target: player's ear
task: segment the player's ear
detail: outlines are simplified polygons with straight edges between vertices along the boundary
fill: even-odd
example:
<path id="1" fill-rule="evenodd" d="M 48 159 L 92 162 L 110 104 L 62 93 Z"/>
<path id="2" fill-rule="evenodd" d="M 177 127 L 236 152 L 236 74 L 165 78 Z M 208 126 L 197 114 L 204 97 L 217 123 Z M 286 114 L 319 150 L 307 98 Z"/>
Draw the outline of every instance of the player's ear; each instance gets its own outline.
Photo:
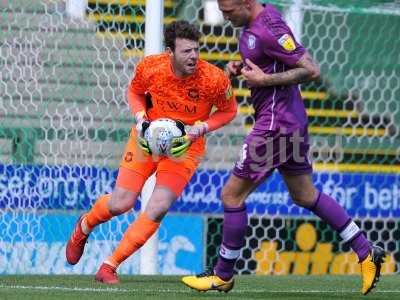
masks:
<path id="1" fill-rule="evenodd" d="M 167 46 L 166 51 L 170 56 L 173 56 L 173 52 L 171 48 L 169 46 L 168 48 Z"/>

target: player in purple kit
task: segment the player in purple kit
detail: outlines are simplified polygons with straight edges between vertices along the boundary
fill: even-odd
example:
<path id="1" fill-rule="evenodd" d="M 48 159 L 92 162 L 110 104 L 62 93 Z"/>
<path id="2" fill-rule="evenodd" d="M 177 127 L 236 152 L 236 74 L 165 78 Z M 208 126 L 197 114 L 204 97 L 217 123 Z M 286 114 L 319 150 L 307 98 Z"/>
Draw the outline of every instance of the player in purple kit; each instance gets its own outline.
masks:
<path id="1" fill-rule="evenodd" d="M 384 249 L 369 243 L 364 234 L 342 207 L 331 197 L 316 189 L 312 181 L 312 167 L 307 158 L 309 147 L 307 128 L 307 116 L 298 85 L 312 81 L 320 77 L 319 68 L 305 49 L 295 39 L 291 31 L 276 8 L 269 4 L 264 6 L 254 0 L 218 0 L 219 7 L 225 19 L 230 21 L 235 27 L 243 27 L 240 38 L 239 45 L 242 62 L 228 62 L 227 71 L 230 76 L 243 75 L 251 91 L 251 100 L 255 110 L 255 122 L 252 132 L 245 138 L 242 157 L 236 164 L 230 177 L 222 190 L 222 199 L 224 206 L 223 239 L 215 269 L 196 276 L 186 276 L 181 279 L 187 286 L 200 291 L 217 290 L 226 292 L 232 289 L 234 284 L 234 265 L 245 242 L 247 219 L 245 200 L 251 193 L 277 169 L 281 174 L 293 201 L 298 205 L 309 210 L 329 224 L 356 253 L 361 266 L 362 284 L 361 292 L 365 295 L 374 287 L 379 278 L 381 265 L 385 254 Z"/>

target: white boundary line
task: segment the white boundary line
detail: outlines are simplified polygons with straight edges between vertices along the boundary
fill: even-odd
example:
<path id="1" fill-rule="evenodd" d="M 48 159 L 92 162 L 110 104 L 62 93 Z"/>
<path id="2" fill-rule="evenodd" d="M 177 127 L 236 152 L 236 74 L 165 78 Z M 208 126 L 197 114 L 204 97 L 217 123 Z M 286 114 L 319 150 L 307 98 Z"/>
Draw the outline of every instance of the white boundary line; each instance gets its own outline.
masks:
<path id="1" fill-rule="evenodd" d="M 72 287 L 50 286 L 8 285 L 0 284 L 0 289 L 43 290 L 54 290 L 76 292 L 92 292 L 96 293 L 100 292 L 115 293 L 134 293 L 139 292 L 152 293 L 156 292 L 165 293 L 176 293 L 189 294 L 194 292 L 188 289 L 187 290 L 175 289 L 134 289 L 112 288 L 84 288 Z M 259 289 L 253 290 L 236 289 L 230 292 L 230 294 L 255 293 L 270 293 L 274 294 L 293 293 L 299 293 L 304 294 L 313 293 L 334 294 L 357 293 L 361 292 L 358 290 L 341 290 L 337 291 L 327 290 L 301 290 L 297 289 L 289 290 L 277 290 Z M 395 294 L 400 293 L 400 290 L 377 290 L 372 292 L 375 294 Z"/>

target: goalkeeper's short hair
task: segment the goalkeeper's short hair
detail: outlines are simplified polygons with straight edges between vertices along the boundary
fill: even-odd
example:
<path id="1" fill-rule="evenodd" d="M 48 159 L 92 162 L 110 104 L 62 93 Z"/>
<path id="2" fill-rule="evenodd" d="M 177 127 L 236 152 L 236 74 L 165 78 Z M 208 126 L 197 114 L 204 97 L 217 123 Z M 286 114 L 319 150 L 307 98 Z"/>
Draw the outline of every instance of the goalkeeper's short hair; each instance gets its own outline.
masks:
<path id="1" fill-rule="evenodd" d="M 201 34 L 197 27 L 193 24 L 189 23 L 190 22 L 183 20 L 175 21 L 166 26 L 164 33 L 165 47 L 170 48 L 173 52 L 175 49 L 175 42 L 177 38 L 187 39 L 198 42 L 200 38 Z"/>

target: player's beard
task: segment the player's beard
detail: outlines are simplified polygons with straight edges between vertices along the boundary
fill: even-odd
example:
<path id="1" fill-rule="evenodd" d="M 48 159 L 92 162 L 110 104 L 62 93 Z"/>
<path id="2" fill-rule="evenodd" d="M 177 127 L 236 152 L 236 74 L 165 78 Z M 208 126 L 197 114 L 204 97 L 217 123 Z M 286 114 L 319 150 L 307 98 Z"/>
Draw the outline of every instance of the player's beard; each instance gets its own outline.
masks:
<path id="1" fill-rule="evenodd" d="M 241 19 L 233 19 L 235 20 L 230 20 L 231 25 L 234 27 L 242 27 L 248 25 L 249 22 L 247 20 Z"/>
<path id="2" fill-rule="evenodd" d="M 245 10 L 242 10 L 242 12 L 240 15 L 236 15 L 234 16 L 229 20 L 233 27 L 241 27 L 249 25 L 249 24 L 251 21 L 251 14 Z"/>
<path id="3" fill-rule="evenodd" d="M 187 74 L 190 75 L 194 73 L 195 73 L 197 66 L 197 61 L 191 62 L 193 61 L 188 61 L 190 62 L 185 63 L 185 69 Z"/>
<path id="4" fill-rule="evenodd" d="M 185 61 L 179 63 L 179 69 L 180 69 L 183 76 L 189 76 L 195 73 L 197 66 L 197 61 L 191 62 L 193 61 Z"/>
<path id="5" fill-rule="evenodd" d="M 183 60 L 178 60 L 175 58 L 173 58 L 172 63 L 175 73 L 177 73 L 178 70 L 182 75 L 183 77 L 192 75 L 193 74 L 196 72 L 198 62 L 197 58 L 196 60 L 189 59 Z"/>

